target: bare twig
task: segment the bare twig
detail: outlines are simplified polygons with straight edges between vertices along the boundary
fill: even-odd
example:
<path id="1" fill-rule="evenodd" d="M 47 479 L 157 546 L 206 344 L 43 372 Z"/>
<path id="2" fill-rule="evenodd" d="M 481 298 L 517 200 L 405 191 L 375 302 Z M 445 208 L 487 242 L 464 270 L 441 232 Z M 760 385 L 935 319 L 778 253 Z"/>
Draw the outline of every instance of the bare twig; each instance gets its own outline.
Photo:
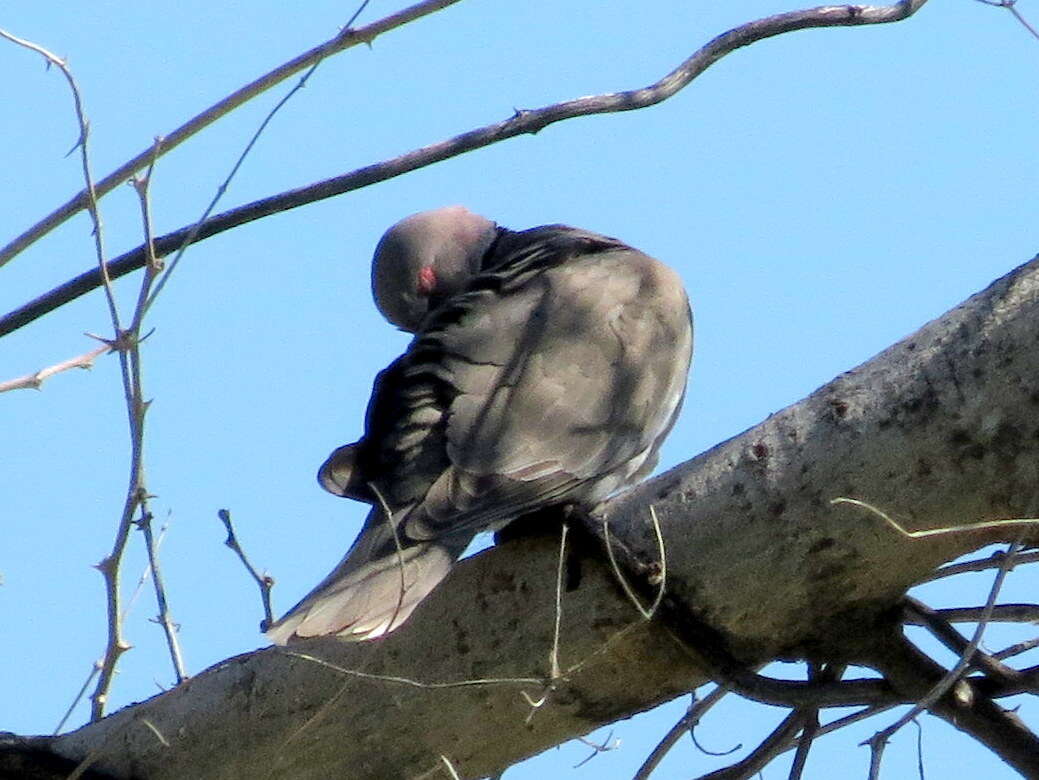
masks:
<path id="1" fill-rule="evenodd" d="M 152 516 L 147 504 L 147 498 L 143 498 L 141 504 L 141 515 L 136 525 L 143 532 L 158 608 L 157 622 L 162 626 L 178 684 L 184 681 L 187 677 L 177 635 L 179 627 L 173 622 L 168 605 L 165 588 L 158 561 L 158 551 L 151 524 Z"/>
<path id="2" fill-rule="evenodd" d="M 965 573 L 983 571 L 1000 567 L 1005 556 L 1004 550 L 997 550 L 987 557 L 944 566 L 939 568 L 922 580 L 918 584 L 954 576 Z M 1014 565 L 1018 566 L 1039 561 L 1039 551 L 1021 552 L 1015 557 Z"/>
<path id="3" fill-rule="evenodd" d="M 154 157 L 145 176 L 133 182 L 141 204 L 146 255 L 151 259 L 146 266 L 130 328 L 122 330 L 117 312 L 113 310 L 112 318 L 115 336 L 110 345 L 119 352 L 120 364 L 131 444 L 130 473 L 126 496 L 111 553 L 97 566 L 105 578 L 108 618 L 108 640 L 97 685 L 92 696 L 92 720 L 99 720 L 104 714 L 108 694 L 119 658 L 129 647 L 122 634 L 120 567 L 135 515 L 140 509 L 142 518 L 148 514 L 147 502 L 149 495 L 145 484 L 143 463 L 144 423 L 149 403 L 144 400 L 140 348 L 143 313 L 142 308 L 158 271 L 151 240 L 151 224 L 147 193 L 154 163 Z M 180 652 L 173 652 L 176 642 L 161 586 L 161 575 L 155 567 L 156 561 L 151 559 L 153 578 L 161 616 L 166 611 L 164 623 L 178 680 L 183 679 L 182 665 L 178 666 Z M 157 139 L 153 148 L 157 156 L 161 146 L 161 139 Z"/>
<path id="4" fill-rule="evenodd" d="M 145 585 L 151 576 L 152 570 L 150 562 L 144 568 L 135 586 L 134 590 L 126 601 L 122 616 L 124 621 L 128 616 Z M 161 547 L 169 526 L 165 524 L 160 528 L 160 532 L 154 543 L 157 552 Z"/>
<path id="5" fill-rule="evenodd" d="M 235 552 L 259 588 L 265 616 L 260 630 L 265 631 L 273 622 L 273 614 L 271 602 L 271 593 L 275 580 L 268 574 L 260 574 L 247 557 L 238 540 L 232 524 L 230 512 L 226 509 L 219 509 L 217 515 L 224 525 L 227 535 L 224 544 Z"/>
<path id="6" fill-rule="evenodd" d="M 808 755 L 814 740 L 820 733 L 819 707 L 810 707 L 802 710 L 803 720 L 803 725 L 801 733 L 797 741 L 796 751 L 789 774 L 789 780 L 800 780 L 807 762 Z M 845 673 L 846 665 L 827 665 L 823 666 L 814 662 L 808 662 L 808 679 L 814 681 L 820 680 L 829 681 L 837 680 Z M 782 745 L 775 755 L 782 752 Z"/>
<path id="7" fill-rule="evenodd" d="M 151 306 L 166 284 L 190 244 L 194 243 L 202 226 L 220 201 L 249 154 L 274 117 L 289 100 L 302 89 L 323 60 L 317 60 L 304 74 L 293 88 L 277 102 L 257 128 L 222 183 L 218 187 L 216 192 L 198 220 L 185 237 L 184 241 L 173 257 L 166 272 L 159 280 L 143 307 L 144 312 Z M 360 14 L 358 9 L 353 18 Z M 349 29 L 350 23 L 345 27 Z"/>
<path id="8" fill-rule="evenodd" d="M 788 776 L 789 780 L 801 780 L 810 749 L 816 736 L 818 735 L 820 726 L 818 708 L 813 708 L 805 712 L 804 721 L 801 733 L 798 739 L 794 758 Z M 775 755 L 783 751 L 778 750 Z"/>
<path id="9" fill-rule="evenodd" d="M 997 573 L 986 602 L 985 611 L 979 620 L 971 640 L 964 649 L 957 664 L 943 676 L 939 682 L 903 716 L 886 728 L 878 732 L 864 744 L 869 744 L 871 751 L 870 780 L 874 780 L 878 777 L 883 751 L 890 737 L 922 712 L 930 709 L 956 685 L 970 667 L 988 623 L 991 612 L 1020 543 L 1015 541 L 1009 548 L 1002 565 Z"/>
<path id="10" fill-rule="evenodd" d="M 280 110 L 301 90 L 325 58 L 321 57 L 310 66 L 296 84 L 272 108 L 258 126 L 199 218 L 186 236 L 183 243 L 175 253 L 165 273 L 158 279 L 154 289 L 138 309 L 141 316 L 149 310 L 165 286 L 189 246 L 194 242 L 202 226 L 221 200 L 248 156 L 266 129 Z M 351 17 L 343 29 L 349 30 L 360 14 L 368 4 L 369 0 L 364 0 Z M 154 253 L 154 244 L 149 236 L 149 262 L 158 270 L 162 270 Z"/>
<path id="11" fill-rule="evenodd" d="M 91 665 L 91 669 L 78 692 L 58 723 L 53 732 L 54 735 L 59 734 L 86 693 L 90 685 L 100 671 L 102 662 L 98 661 Z"/>
<path id="12" fill-rule="evenodd" d="M 899 705 L 899 703 L 883 703 L 885 704 L 870 705 L 856 712 L 820 726 L 815 734 L 815 738 L 829 734 L 887 711 Z M 796 736 L 783 748 L 783 752 L 795 749 L 800 743 L 800 736 Z"/>
<path id="13" fill-rule="evenodd" d="M 783 750 L 783 746 L 802 729 L 805 721 L 805 714 L 800 710 L 795 710 L 788 715 L 765 740 L 746 757 L 733 765 L 701 776 L 698 780 L 735 780 L 750 777 L 766 765 Z"/>
<path id="14" fill-rule="evenodd" d="M 104 236 L 102 222 L 98 204 L 98 196 L 91 170 L 88 139 L 89 135 L 89 122 L 86 116 L 79 87 L 66 61 L 39 45 L 17 37 L 1 29 L 0 36 L 16 44 L 40 54 L 49 64 L 57 67 L 64 76 L 72 93 L 79 132 L 78 139 L 72 150 L 79 148 L 85 188 L 81 195 L 83 206 L 87 208 L 93 224 L 93 234 L 99 274 L 104 288 L 111 318 L 117 332 L 120 330 L 118 312 L 111 284 L 104 247 Z M 0 267 L 5 263 L 0 259 Z"/>
<path id="15" fill-rule="evenodd" d="M 1007 603 L 994 606 L 989 617 L 989 622 L 1026 623 L 1032 623 L 1039 622 L 1039 604 L 1023 603 Z M 962 607 L 946 608 L 934 610 L 935 614 L 947 621 L 956 623 L 961 622 L 976 622 L 984 612 L 984 606 L 975 606 L 973 607 Z"/>
<path id="16" fill-rule="evenodd" d="M 1025 29 L 1035 38 L 1039 40 L 1039 31 L 1026 20 L 1016 8 L 1017 0 L 977 0 L 981 3 L 992 6 L 1006 8 Z"/>
<path id="17" fill-rule="evenodd" d="M 1002 660 L 1025 653 L 1039 646 L 1039 637 L 1033 639 L 1024 641 L 1010 646 L 1002 650 L 992 654 L 993 657 Z"/>
<path id="18" fill-rule="evenodd" d="M 339 176 L 247 204 L 209 219 L 197 229 L 193 224 L 156 239 L 156 251 L 161 257 L 181 247 L 191 233 L 196 242 L 256 219 L 371 185 L 512 137 L 536 133 L 552 124 L 576 117 L 635 110 L 662 102 L 677 93 L 722 57 L 757 41 L 801 29 L 890 23 L 908 18 L 923 6 L 927 0 L 903 0 L 888 6 L 826 6 L 776 15 L 742 25 L 715 38 L 662 78 L 645 88 L 578 98 L 532 110 L 518 110 L 509 118 Z M 96 271 L 88 271 L 0 318 L 0 338 L 100 285 Z M 8 250 L 0 250 L 0 263 L 12 251 L 18 251 L 82 206 L 79 195 L 48 218 L 13 242 Z M 140 268 L 146 260 L 140 247 L 121 256 L 108 265 L 114 278 Z M 449 2 L 442 0 L 438 3 L 423 3 L 397 15 L 418 9 L 425 14 Z M 116 172 L 123 178 L 142 165 L 135 159 Z M 181 141 L 176 132 L 167 135 L 164 152 Z M 357 40 L 363 33 L 396 17 L 390 17 L 356 32 Z M 97 186 L 103 193 L 111 175 Z M 292 69 L 293 74 L 307 65 Z"/>
<path id="19" fill-rule="evenodd" d="M 619 748 L 621 743 L 620 739 L 614 740 L 611 745 L 611 740 L 613 736 L 612 729 L 605 739 L 600 743 L 596 743 L 584 737 L 578 737 L 578 741 L 591 748 L 593 752 L 572 767 L 576 769 L 586 764 L 594 758 L 599 755 Z"/>
<path id="20" fill-rule="evenodd" d="M 695 732 L 695 728 L 690 727 L 689 732 L 690 739 L 697 750 L 705 755 L 719 757 L 730 755 L 740 750 L 743 746 L 742 742 L 737 743 L 731 748 L 720 750 L 713 750 L 709 749 L 702 744 L 697 737 Z"/>
<path id="21" fill-rule="evenodd" d="M 39 389 L 48 378 L 54 375 L 73 368 L 88 369 L 92 367 L 96 358 L 110 350 L 109 346 L 105 344 L 81 355 L 17 378 L 0 382 L 0 393 L 18 389 Z"/>
<path id="22" fill-rule="evenodd" d="M 693 730 L 703 716 L 730 691 L 725 686 L 719 685 L 701 699 L 697 700 L 694 692 L 693 699 L 686 713 L 669 730 L 645 760 L 633 777 L 633 780 L 647 780 L 661 761 L 687 731 L 692 735 Z"/>
<path id="23" fill-rule="evenodd" d="M 923 728 L 918 719 L 914 719 L 913 722 L 917 729 L 917 746 L 918 774 L 919 780 L 925 780 L 925 775 L 923 755 Z"/>
<path id="24" fill-rule="evenodd" d="M 913 616 L 935 637 L 949 649 L 961 657 L 970 652 L 970 643 L 946 620 L 935 610 L 916 599 L 907 598 L 905 609 L 907 614 Z M 1026 683 L 1024 675 L 976 647 L 970 661 L 970 667 L 979 669 L 987 676 L 1007 685 L 1019 685 Z M 984 609 L 982 611 L 979 621 L 985 618 Z"/>
<path id="25" fill-rule="evenodd" d="M 229 95 L 165 136 L 162 154 L 170 151 L 198 132 L 270 88 L 327 57 L 361 44 L 370 44 L 376 37 L 455 3 L 460 0 L 425 0 L 366 26 L 355 30 L 348 26 L 331 39 L 283 64 Z M 0 250 L 0 266 L 73 215 L 87 206 L 87 191 L 83 191 L 35 225 L 24 232 Z M 99 181 L 94 188 L 97 197 L 102 197 L 152 162 L 152 149 L 148 148 Z"/>
<path id="26" fill-rule="evenodd" d="M 103 659 L 99 659 L 91 665 L 91 670 L 81 687 L 56 727 L 53 733 L 58 734 L 62 729 L 76 707 L 84 697 L 88 688 L 102 668 Z M 145 566 L 139 578 L 134 591 L 128 599 L 121 615 L 124 622 L 152 572 L 152 567 L 150 563 Z M 160 530 L 158 537 L 153 543 L 156 551 L 160 548 L 164 539 L 168 526 L 164 524 Z"/>

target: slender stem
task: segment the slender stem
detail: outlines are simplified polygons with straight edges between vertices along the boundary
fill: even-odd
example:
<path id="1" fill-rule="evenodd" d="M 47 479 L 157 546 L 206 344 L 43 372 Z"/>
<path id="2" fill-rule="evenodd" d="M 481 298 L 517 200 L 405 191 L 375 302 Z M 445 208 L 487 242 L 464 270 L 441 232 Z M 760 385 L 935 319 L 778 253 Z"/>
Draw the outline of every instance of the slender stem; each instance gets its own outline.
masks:
<path id="1" fill-rule="evenodd" d="M 265 631 L 273 622 L 273 614 L 271 602 L 271 591 L 275 580 L 269 575 L 260 573 L 248 559 L 237 538 L 232 522 L 229 510 L 220 508 L 217 515 L 225 527 L 227 534 L 224 544 L 234 551 L 259 587 L 261 595 L 265 617 L 261 630 Z"/>

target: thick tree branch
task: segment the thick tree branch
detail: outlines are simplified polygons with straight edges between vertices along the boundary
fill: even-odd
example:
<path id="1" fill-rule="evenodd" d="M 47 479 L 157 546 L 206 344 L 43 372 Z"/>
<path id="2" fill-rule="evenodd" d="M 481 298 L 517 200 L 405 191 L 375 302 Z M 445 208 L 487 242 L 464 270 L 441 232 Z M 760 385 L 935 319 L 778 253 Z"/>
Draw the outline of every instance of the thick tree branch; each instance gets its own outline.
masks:
<path id="1" fill-rule="evenodd" d="M 237 207 L 205 221 L 200 226 L 188 225 L 155 240 L 155 254 L 162 257 L 192 241 L 199 241 L 259 218 L 362 188 L 515 136 L 536 133 L 552 124 L 576 117 L 641 109 L 668 100 L 726 54 L 761 40 L 801 29 L 889 23 L 905 19 L 922 7 L 926 0 L 904 0 L 889 6 L 826 6 L 776 15 L 742 25 L 715 38 L 658 81 L 641 89 L 583 97 L 532 110 L 518 110 L 510 118 L 339 176 Z M 90 270 L 0 318 L 0 338 L 101 285 L 99 271 Z M 141 267 L 146 259 L 143 247 L 137 247 L 108 263 L 110 275 L 115 279 Z M 125 178 L 131 163 L 140 168 L 140 156 L 115 172 Z M 98 192 L 104 192 L 114 173 L 98 184 Z M 62 209 L 78 210 L 78 196 Z M 169 136 L 163 140 L 163 152 L 171 148 Z M 23 236 L 11 244 L 18 247 Z"/>
<path id="2" fill-rule="evenodd" d="M 865 515 L 829 505 L 835 495 L 863 496 L 915 529 L 1036 515 L 1039 451 L 1034 412 L 1039 353 L 1034 347 L 1039 308 L 1038 258 L 870 361 L 756 427 L 608 504 L 611 538 L 649 562 L 658 552 L 647 508 L 654 506 L 667 542 L 669 593 L 654 621 L 639 616 L 595 546 L 576 538 L 576 588 L 565 593 L 558 653 L 561 677 L 551 682 L 548 660 L 554 634 L 558 538 L 518 539 L 462 563 L 401 630 L 384 640 L 358 645 L 315 639 L 289 651 L 273 648 L 226 661 L 173 690 L 50 743 L 65 757 L 97 756 L 96 768 L 125 776 L 131 767 L 150 778 L 270 776 L 305 778 L 334 776 L 348 768 L 352 777 L 414 776 L 435 766 L 445 754 L 463 777 L 490 775 L 530 754 L 682 693 L 706 681 L 694 633 L 684 634 L 683 615 L 695 626 L 707 622 L 722 650 L 749 667 L 778 657 L 875 663 L 892 678 L 895 692 L 880 681 L 837 687 L 769 683 L 763 694 L 813 706 L 852 698 L 872 703 L 923 696 L 938 673 L 913 687 L 898 673 L 905 665 L 877 655 L 875 637 L 892 633 L 905 590 L 939 565 L 979 546 L 1021 534 L 1020 526 L 910 540 Z M 1024 756 L 1032 738 L 986 697 L 1011 692 L 986 678 L 970 679 L 976 702 L 966 710 L 970 732 L 995 749 Z M 440 682 L 495 678 L 500 682 L 458 687 L 416 688 L 385 676 Z M 336 671 L 335 667 L 366 672 L 368 678 Z"/>

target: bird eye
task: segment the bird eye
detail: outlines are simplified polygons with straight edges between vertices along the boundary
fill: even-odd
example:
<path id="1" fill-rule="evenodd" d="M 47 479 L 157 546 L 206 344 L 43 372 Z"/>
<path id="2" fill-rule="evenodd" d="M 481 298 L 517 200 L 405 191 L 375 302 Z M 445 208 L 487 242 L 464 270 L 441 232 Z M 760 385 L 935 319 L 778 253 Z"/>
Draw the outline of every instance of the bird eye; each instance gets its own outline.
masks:
<path id="1" fill-rule="evenodd" d="M 437 280 L 435 272 L 431 266 L 423 266 L 418 272 L 416 288 L 419 296 L 428 296 L 432 294 L 436 287 Z"/>

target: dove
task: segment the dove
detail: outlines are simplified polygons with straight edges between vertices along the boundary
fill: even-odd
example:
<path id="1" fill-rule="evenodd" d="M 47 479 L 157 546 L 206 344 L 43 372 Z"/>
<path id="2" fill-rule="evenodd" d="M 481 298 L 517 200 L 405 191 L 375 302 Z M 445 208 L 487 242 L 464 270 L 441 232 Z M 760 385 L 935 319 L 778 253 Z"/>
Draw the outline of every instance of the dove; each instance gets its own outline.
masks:
<path id="1" fill-rule="evenodd" d="M 361 641 L 380 637 L 399 627 L 447 574 L 477 533 L 501 528 L 524 515 L 553 506 L 574 505 L 589 509 L 647 476 L 656 465 L 659 449 L 681 409 L 692 355 L 692 313 L 681 280 L 671 268 L 616 239 L 565 225 L 548 225 L 520 231 L 509 230 L 456 205 L 409 216 L 389 229 L 377 244 L 371 281 L 376 305 L 389 322 L 415 335 L 405 352 L 375 377 L 361 440 L 335 449 L 318 471 L 319 484 L 333 494 L 368 503 L 372 507 L 359 536 L 337 567 L 266 633 L 277 644 L 328 634 Z"/>

